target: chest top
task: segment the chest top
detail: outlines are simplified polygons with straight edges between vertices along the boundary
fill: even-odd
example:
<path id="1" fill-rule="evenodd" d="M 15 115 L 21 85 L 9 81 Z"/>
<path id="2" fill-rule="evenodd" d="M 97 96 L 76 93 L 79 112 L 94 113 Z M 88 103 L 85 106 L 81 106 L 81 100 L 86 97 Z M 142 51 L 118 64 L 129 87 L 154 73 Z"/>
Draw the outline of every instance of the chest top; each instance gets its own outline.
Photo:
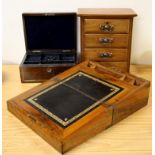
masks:
<path id="1" fill-rule="evenodd" d="M 79 8 L 78 11 L 78 15 L 81 16 L 105 16 L 110 17 L 108 16 L 119 17 L 117 16 L 124 17 L 132 17 L 137 16 L 137 15 L 134 10 L 133 10 L 129 8 Z"/>

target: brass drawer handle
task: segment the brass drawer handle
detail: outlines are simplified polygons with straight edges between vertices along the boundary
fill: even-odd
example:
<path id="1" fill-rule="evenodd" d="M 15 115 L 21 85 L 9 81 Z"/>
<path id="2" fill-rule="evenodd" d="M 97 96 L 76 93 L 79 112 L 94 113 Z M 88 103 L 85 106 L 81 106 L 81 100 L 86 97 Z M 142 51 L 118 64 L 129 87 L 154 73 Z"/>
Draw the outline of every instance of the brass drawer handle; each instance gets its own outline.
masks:
<path id="1" fill-rule="evenodd" d="M 113 42 L 113 38 L 99 38 L 99 42 L 105 44 L 111 44 Z"/>
<path id="2" fill-rule="evenodd" d="M 52 68 L 48 68 L 46 69 L 47 73 L 53 73 L 53 72 Z"/>
<path id="3" fill-rule="evenodd" d="M 105 22 L 105 23 L 100 25 L 100 27 L 99 27 L 101 31 L 108 32 L 112 32 L 114 28 L 114 26 L 110 24 L 108 23 L 110 22 Z"/>
<path id="4" fill-rule="evenodd" d="M 110 52 L 102 52 L 104 53 L 100 53 L 99 56 L 99 57 L 104 58 L 111 58 L 112 57 L 112 53 Z"/>

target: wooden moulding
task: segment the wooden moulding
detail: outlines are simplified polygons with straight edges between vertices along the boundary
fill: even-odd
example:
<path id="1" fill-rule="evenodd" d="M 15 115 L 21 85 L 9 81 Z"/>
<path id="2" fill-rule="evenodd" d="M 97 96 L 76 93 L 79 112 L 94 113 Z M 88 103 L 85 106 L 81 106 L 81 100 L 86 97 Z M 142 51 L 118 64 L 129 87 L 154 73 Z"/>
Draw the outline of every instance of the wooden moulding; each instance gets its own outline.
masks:
<path id="1" fill-rule="evenodd" d="M 62 153 L 66 152 L 76 146 L 100 132 L 108 128 L 119 121 L 125 118 L 129 115 L 146 105 L 148 100 L 150 83 L 149 81 L 143 79 L 127 73 L 123 73 L 112 70 L 107 68 L 103 66 L 98 63 L 90 61 L 86 61 L 52 78 L 46 82 L 35 87 L 31 89 L 8 101 L 8 110 L 33 130 L 57 150 Z M 75 121 L 67 127 L 63 127 L 51 119 L 31 105 L 26 102 L 26 99 L 51 86 L 58 83 L 67 77 L 71 76 L 79 71 L 94 77 L 98 79 L 103 80 L 116 86 L 123 88 L 122 91 L 101 103 L 96 107 Z"/>
<path id="2" fill-rule="evenodd" d="M 122 16 L 122 18 L 131 17 L 137 16 L 137 15 L 134 10 L 133 10 L 129 8 L 79 8 L 78 11 L 78 16 L 85 16 L 83 17 L 88 16 L 86 17 L 92 16 L 90 17 L 94 16 L 92 17 L 96 16 L 94 17 L 99 16 L 103 16 L 103 14 L 105 18 L 107 15 L 108 19 L 110 17 L 118 17 L 119 15 L 120 19 Z"/>

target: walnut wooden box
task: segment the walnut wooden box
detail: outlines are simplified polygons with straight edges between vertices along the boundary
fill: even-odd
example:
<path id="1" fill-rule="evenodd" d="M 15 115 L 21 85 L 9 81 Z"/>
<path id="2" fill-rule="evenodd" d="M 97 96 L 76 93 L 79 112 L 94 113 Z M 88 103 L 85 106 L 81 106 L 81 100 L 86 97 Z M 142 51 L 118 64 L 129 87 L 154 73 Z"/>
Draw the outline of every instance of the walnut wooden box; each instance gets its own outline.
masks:
<path id="1" fill-rule="evenodd" d="M 98 63 L 90 61 L 86 61 L 60 74 L 24 93 L 8 101 L 8 110 L 33 130 L 57 150 L 62 153 L 66 152 L 76 146 L 105 129 L 106 129 L 128 116 L 139 109 L 146 105 L 148 101 L 150 82 L 146 80 L 127 73 L 126 74 L 118 72 L 102 66 Z"/>
<path id="2" fill-rule="evenodd" d="M 47 80 L 59 73 L 64 71 L 72 67 L 77 64 L 77 49 L 76 44 L 77 40 L 76 31 L 76 27 L 77 17 L 76 13 L 69 12 L 67 13 L 23 13 L 22 15 L 23 19 L 23 23 L 25 42 L 26 53 L 19 67 L 20 71 L 21 82 L 25 83 L 30 82 L 42 82 Z"/>

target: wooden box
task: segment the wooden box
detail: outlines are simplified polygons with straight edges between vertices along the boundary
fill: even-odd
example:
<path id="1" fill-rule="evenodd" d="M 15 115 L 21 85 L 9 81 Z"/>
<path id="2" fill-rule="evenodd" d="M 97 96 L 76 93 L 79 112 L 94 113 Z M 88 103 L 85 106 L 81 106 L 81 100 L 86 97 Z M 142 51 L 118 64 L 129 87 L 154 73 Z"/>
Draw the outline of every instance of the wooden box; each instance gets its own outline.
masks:
<path id="1" fill-rule="evenodd" d="M 129 72 L 130 62 L 131 48 L 132 36 L 133 18 L 138 15 L 131 9 L 123 8 L 81 8 L 79 9 L 78 10 L 78 16 L 80 16 L 81 28 L 81 59 L 82 61 L 89 60 L 96 61 L 103 65 L 111 68 L 115 68 L 122 71 Z"/>
<path id="2" fill-rule="evenodd" d="M 126 74 L 112 70 L 103 66 L 98 63 L 90 61 L 86 61 L 82 63 L 62 73 L 61 73 L 47 81 L 31 89 L 8 101 L 8 110 L 33 130 L 57 150 L 62 153 L 66 152 L 76 146 L 100 132 L 110 127 L 119 121 L 125 118 L 134 112 L 146 105 L 148 101 L 150 82 L 146 80 L 127 73 Z"/>
<path id="3" fill-rule="evenodd" d="M 20 70 L 21 82 L 42 82 L 69 68 L 73 66 L 77 63 L 77 47 L 76 43 L 77 41 L 76 26 L 77 18 L 76 13 L 23 13 L 23 21 L 25 41 L 26 49 L 26 53 L 20 66 Z"/>

